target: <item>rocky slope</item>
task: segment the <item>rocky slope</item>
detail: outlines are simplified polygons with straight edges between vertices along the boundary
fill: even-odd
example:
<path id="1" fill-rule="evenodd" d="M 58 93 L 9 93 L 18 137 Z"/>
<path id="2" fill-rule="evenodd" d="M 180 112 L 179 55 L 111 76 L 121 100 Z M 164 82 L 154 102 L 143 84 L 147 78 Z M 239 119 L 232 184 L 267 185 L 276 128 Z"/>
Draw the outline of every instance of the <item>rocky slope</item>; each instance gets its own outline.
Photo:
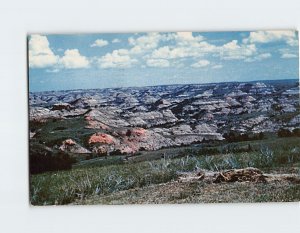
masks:
<path id="1" fill-rule="evenodd" d="M 155 150 L 165 147 L 188 145 L 194 143 L 200 143 L 204 140 L 224 140 L 224 134 L 233 131 L 241 134 L 267 132 L 276 132 L 281 128 L 285 128 L 291 131 L 300 127 L 299 114 L 299 84 L 296 79 L 286 81 L 267 81 L 243 83 L 225 83 L 211 84 L 177 85 L 131 88 L 121 88 L 97 90 L 55 91 L 29 94 L 29 101 L 30 139 L 39 143 L 58 147 L 62 151 L 81 154 L 96 154 L 100 155 L 118 153 L 132 154 L 142 150 Z M 42 132 L 46 132 L 54 124 L 60 125 L 48 132 L 51 137 L 41 136 Z M 69 124 L 72 120 L 79 121 L 74 126 Z"/>

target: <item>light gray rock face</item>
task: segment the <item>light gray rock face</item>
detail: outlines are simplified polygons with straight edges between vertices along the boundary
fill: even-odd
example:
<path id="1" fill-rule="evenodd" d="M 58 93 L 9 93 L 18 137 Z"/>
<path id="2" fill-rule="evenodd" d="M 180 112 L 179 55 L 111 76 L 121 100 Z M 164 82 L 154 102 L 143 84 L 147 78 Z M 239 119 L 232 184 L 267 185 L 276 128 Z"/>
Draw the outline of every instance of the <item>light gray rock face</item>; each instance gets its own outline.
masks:
<path id="1" fill-rule="evenodd" d="M 80 109 L 64 110 L 66 109 L 58 110 L 51 110 L 47 108 L 39 107 L 32 107 L 31 106 L 29 115 L 30 117 L 30 121 L 34 121 L 43 122 L 47 121 L 49 119 L 64 119 L 67 117 L 75 117 L 83 114 L 87 111 L 84 109 Z"/>
<path id="2" fill-rule="evenodd" d="M 217 133 L 217 126 L 215 125 L 203 123 L 204 124 L 200 124 L 195 127 L 194 133 L 202 134 Z"/>
<path id="3" fill-rule="evenodd" d="M 155 126 L 162 125 L 170 123 L 174 123 L 178 121 L 177 117 L 173 114 L 171 110 L 162 110 L 164 111 L 159 111 L 141 112 L 129 113 L 124 115 L 124 117 L 129 120 L 127 121 L 133 123 L 133 126 L 137 126 L 142 125 L 148 128 L 154 127 Z"/>
<path id="4" fill-rule="evenodd" d="M 175 85 L 170 85 L 147 87 L 117 88 L 63 91 L 55 91 L 35 93 L 29 93 L 29 117 L 31 130 L 30 138 L 37 141 L 40 139 L 39 126 L 36 122 L 44 123 L 51 119 L 55 119 L 59 126 L 61 119 L 65 122 L 72 121 L 77 127 L 81 127 L 75 137 L 69 136 L 74 139 L 74 145 L 65 144 L 66 135 L 69 129 L 68 124 L 64 125 L 65 130 L 57 130 L 51 129 L 51 133 L 60 138 L 57 143 L 56 148 L 73 153 L 88 153 L 88 151 L 95 153 L 135 153 L 140 150 L 155 150 L 165 147 L 187 145 L 194 143 L 200 143 L 204 140 L 223 140 L 223 135 L 231 130 L 244 133 L 276 132 L 281 128 L 293 129 L 300 127 L 299 96 L 299 85 L 296 80 L 286 82 L 268 81 L 237 83 L 238 82 L 213 84 Z M 85 144 L 87 148 L 80 147 L 76 142 L 78 138 L 82 141 L 91 139 L 91 143 Z"/>
<path id="5" fill-rule="evenodd" d="M 188 125 L 184 124 L 170 128 L 169 132 L 174 135 L 178 135 L 193 134 L 192 128 Z"/>
<path id="6" fill-rule="evenodd" d="M 262 115 L 259 116 L 254 118 L 251 118 L 247 120 L 241 122 L 242 126 L 248 127 L 250 128 L 254 127 L 254 126 L 259 124 L 268 119 L 269 118 Z"/>
<path id="7" fill-rule="evenodd" d="M 56 118 L 56 119 L 63 118 L 63 113 L 60 111 L 54 110 L 56 111 L 52 111 L 46 108 L 40 107 L 31 107 L 30 110 L 30 121 L 47 121 L 47 119 Z"/>
<path id="8" fill-rule="evenodd" d="M 63 141 L 61 146 L 58 148 L 62 151 L 77 154 L 90 154 L 91 152 L 85 148 L 76 143 L 75 141 L 71 139 L 66 139 L 68 140 Z"/>
<path id="9" fill-rule="evenodd" d="M 274 93 L 272 92 L 276 92 L 275 91 L 274 87 L 266 84 L 262 82 L 258 82 L 254 84 L 249 91 L 249 93 L 254 94 L 268 95 Z"/>
<path id="10" fill-rule="evenodd" d="M 89 119 L 89 121 L 92 121 L 96 122 L 101 123 L 110 127 L 124 127 L 129 126 L 129 123 L 122 118 L 121 119 L 120 114 L 121 110 L 120 110 L 115 107 L 103 107 L 105 108 L 98 109 L 94 109 L 85 115 L 86 119 Z"/>
<path id="11" fill-rule="evenodd" d="M 285 95 L 299 95 L 300 91 L 299 93 L 299 86 L 297 87 L 295 87 L 287 90 L 282 93 Z"/>
<path id="12" fill-rule="evenodd" d="M 297 112 L 296 111 L 298 110 L 291 104 L 283 104 L 281 105 L 282 109 L 281 111 L 287 113 Z"/>
<path id="13" fill-rule="evenodd" d="M 292 125 L 299 125 L 300 123 L 300 114 L 296 116 L 291 119 L 289 123 Z"/>

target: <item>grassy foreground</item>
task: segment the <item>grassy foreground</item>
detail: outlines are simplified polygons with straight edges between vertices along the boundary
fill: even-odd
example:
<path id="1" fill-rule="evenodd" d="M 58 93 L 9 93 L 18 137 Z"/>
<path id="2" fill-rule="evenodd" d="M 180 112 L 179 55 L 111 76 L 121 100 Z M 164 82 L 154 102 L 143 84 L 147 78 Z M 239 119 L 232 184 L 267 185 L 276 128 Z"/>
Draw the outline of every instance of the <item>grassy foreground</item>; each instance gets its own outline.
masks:
<path id="1" fill-rule="evenodd" d="M 171 158 L 165 157 L 158 160 L 110 164 L 116 162 L 116 158 L 108 158 L 104 164 L 95 161 L 95 166 L 78 165 L 73 169 L 66 171 L 51 172 L 30 176 L 30 200 L 33 205 L 59 205 L 72 203 L 76 204 L 93 204 L 97 203 L 110 204 L 149 203 L 187 203 L 210 202 L 254 202 L 277 201 L 300 201 L 300 185 L 287 182 L 280 183 L 237 183 L 208 184 L 200 181 L 195 183 L 180 183 L 176 181 L 180 172 L 186 172 L 204 169 L 212 171 L 219 171 L 236 168 L 255 167 L 270 173 L 287 173 L 300 174 L 300 153 L 299 138 L 277 138 L 258 142 L 251 142 L 256 146 L 251 145 L 251 150 L 243 152 L 222 152 L 212 155 L 200 155 L 190 150 L 186 152 L 186 156 L 179 158 Z"/>

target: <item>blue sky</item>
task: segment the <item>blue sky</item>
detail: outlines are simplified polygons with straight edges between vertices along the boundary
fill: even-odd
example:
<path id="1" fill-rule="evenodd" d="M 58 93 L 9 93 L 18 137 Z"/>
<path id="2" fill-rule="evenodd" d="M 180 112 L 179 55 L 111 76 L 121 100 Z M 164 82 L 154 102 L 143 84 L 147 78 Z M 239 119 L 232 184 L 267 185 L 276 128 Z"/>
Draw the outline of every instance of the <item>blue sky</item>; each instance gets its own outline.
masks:
<path id="1" fill-rule="evenodd" d="M 281 31 L 226 32 L 176 32 L 160 33 L 96 34 L 48 35 L 36 34 L 28 36 L 29 74 L 29 88 L 31 92 L 40 91 L 97 88 L 175 84 L 200 83 L 236 81 L 269 80 L 299 78 L 298 32 L 289 30 Z"/>

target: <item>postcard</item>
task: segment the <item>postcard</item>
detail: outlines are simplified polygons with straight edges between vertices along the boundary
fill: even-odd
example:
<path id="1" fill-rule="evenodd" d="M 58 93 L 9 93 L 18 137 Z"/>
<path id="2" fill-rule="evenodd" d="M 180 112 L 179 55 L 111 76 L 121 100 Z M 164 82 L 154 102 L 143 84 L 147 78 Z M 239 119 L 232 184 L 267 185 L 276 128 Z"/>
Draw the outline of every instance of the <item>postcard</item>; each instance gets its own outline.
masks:
<path id="1" fill-rule="evenodd" d="M 300 129 L 298 32 L 294 30 L 264 31 L 180 32 L 103 33 L 87 34 L 32 34 L 27 36 L 28 49 L 29 153 L 30 203 L 34 205 L 155 204 L 263 202 L 291 202 L 300 200 Z"/>

